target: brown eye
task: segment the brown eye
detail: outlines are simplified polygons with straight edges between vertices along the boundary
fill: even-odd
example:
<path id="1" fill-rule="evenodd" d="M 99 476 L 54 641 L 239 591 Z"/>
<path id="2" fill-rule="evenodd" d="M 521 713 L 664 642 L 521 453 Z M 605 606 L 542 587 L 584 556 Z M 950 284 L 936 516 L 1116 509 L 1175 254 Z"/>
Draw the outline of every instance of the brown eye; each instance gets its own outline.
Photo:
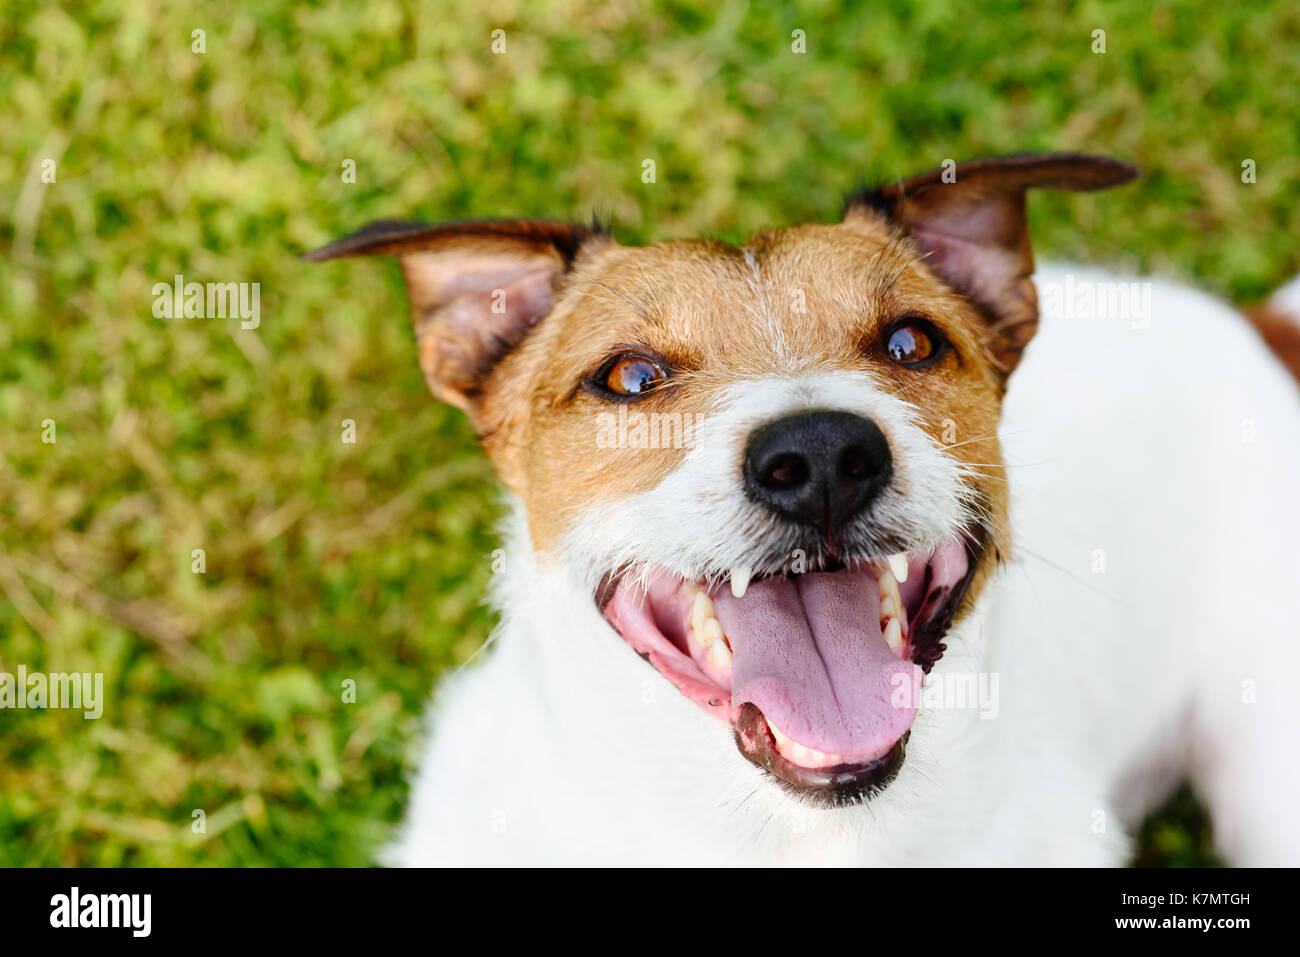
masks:
<path id="1" fill-rule="evenodd" d="M 623 396 L 639 396 L 660 384 L 665 378 L 663 371 L 656 363 L 642 356 L 630 355 L 617 360 L 606 372 L 601 384 L 612 393 Z"/>
<path id="2" fill-rule="evenodd" d="M 938 332 L 928 323 L 918 320 L 903 320 L 894 326 L 888 335 L 886 342 L 886 352 L 891 360 L 906 366 L 920 365 L 939 355 L 945 342 Z"/>

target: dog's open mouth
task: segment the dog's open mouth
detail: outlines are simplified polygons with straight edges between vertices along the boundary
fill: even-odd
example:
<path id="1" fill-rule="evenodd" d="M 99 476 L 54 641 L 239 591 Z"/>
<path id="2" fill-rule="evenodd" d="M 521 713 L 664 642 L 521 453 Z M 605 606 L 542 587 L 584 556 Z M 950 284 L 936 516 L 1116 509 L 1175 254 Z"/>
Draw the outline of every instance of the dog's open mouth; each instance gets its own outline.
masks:
<path id="1" fill-rule="evenodd" d="M 597 594 L 598 607 L 624 639 L 687 697 L 733 726 L 741 753 L 792 788 L 822 803 L 834 805 L 861 801 L 887 786 L 901 766 L 906 738 L 915 717 L 922 677 L 944 652 L 943 639 L 980 553 L 976 537 L 962 534 L 927 553 L 853 562 L 796 573 L 790 571 L 752 580 L 747 569 L 737 568 L 720 584 L 693 583 L 659 568 L 609 578 Z"/>

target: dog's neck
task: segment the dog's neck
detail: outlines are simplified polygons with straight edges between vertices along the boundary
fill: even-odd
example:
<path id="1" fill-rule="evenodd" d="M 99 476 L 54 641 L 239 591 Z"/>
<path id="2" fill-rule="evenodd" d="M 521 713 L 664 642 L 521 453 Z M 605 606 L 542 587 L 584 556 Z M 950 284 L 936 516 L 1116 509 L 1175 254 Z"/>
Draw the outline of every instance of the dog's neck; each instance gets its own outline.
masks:
<path id="1" fill-rule="evenodd" d="M 683 696 L 627 646 L 598 612 L 587 583 L 558 563 L 539 559 L 531 547 L 523 508 L 512 500 L 503 529 L 503 561 L 493 581 L 492 600 L 502 619 L 492 650 L 504 680 L 501 718 L 532 764 L 519 770 L 518 788 L 542 795 L 559 841 L 570 840 L 564 833 L 617 835 L 624 848 L 641 846 L 642 858 L 687 861 L 734 860 L 736 847 L 751 847 L 755 860 L 896 864 L 920 860 L 947 812 L 937 780 L 951 780 L 972 757 L 971 738 L 986 731 L 976 709 L 922 711 L 908 743 L 908 758 L 897 780 L 869 803 L 846 812 L 813 807 L 792 796 L 738 753 L 731 729 Z M 936 676 L 985 673 L 980 620 L 990 597 L 948 635 L 950 651 L 932 673 Z M 675 782 L 671 802 L 664 799 L 663 781 Z M 592 821 L 606 821 L 609 832 L 587 826 Z"/>

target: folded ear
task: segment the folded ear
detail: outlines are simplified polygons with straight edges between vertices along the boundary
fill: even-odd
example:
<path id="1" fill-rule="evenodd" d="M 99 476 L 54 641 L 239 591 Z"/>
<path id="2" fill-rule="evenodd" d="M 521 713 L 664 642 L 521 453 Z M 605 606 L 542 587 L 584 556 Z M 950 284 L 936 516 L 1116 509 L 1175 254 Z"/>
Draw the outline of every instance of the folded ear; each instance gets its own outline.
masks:
<path id="1" fill-rule="evenodd" d="M 891 185 L 865 190 L 848 198 L 844 219 L 882 214 L 906 230 L 934 272 L 986 312 L 994 329 L 993 350 L 1006 375 L 1011 372 L 1036 329 L 1038 318 L 1037 296 L 1031 280 L 1034 264 L 1025 211 L 1025 191 L 1032 187 L 1085 191 L 1100 190 L 1125 183 L 1139 175 L 1136 167 L 1113 158 L 1066 153 L 1017 155 L 970 161 L 933 170 Z"/>
<path id="2" fill-rule="evenodd" d="M 454 222 L 436 225 L 383 220 L 302 256 L 310 262 L 350 256 L 387 254 L 397 256 L 405 275 L 422 370 L 434 395 L 468 412 L 473 420 L 479 389 L 490 370 L 550 311 L 555 280 L 568 270 L 584 241 L 603 234 L 599 228 L 534 220 Z"/>

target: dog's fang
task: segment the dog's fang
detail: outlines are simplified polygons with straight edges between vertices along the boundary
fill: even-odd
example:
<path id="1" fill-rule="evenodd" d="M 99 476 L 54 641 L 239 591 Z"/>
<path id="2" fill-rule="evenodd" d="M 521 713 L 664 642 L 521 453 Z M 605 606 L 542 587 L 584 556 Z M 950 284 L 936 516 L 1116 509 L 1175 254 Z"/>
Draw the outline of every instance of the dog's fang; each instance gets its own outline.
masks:
<path id="1" fill-rule="evenodd" d="M 733 596 L 738 599 L 743 598 L 748 588 L 752 571 L 750 567 L 746 566 L 736 566 L 731 569 L 730 576 L 730 585 Z"/>

